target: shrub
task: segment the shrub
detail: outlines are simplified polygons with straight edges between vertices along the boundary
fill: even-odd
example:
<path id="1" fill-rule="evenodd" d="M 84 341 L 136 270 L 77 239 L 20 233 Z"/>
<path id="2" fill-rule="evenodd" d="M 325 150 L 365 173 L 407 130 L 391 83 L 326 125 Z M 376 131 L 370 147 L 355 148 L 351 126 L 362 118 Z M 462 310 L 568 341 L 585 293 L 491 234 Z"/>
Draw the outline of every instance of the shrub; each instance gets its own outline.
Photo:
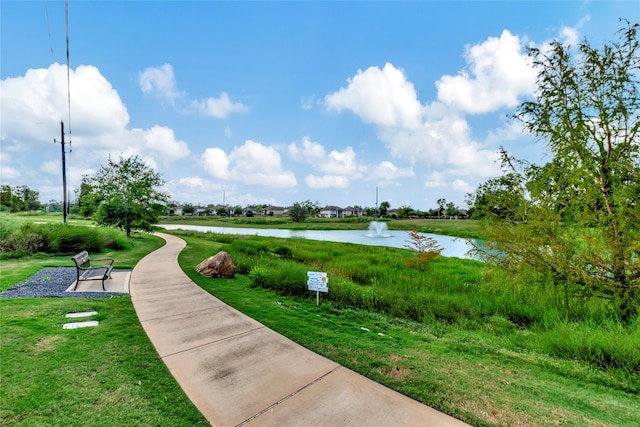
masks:
<path id="1" fill-rule="evenodd" d="M 293 257 L 293 253 L 291 249 L 289 247 L 280 245 L 274 249 L 274 253 L 285 259 L 290 259 Z"/>
<path id="2" fill-rule="evenodd" d="M 123 249 L 131 246 L 124 234 L 119 231 L 93 227 L 52 224 L 35 224 L 27 222 L 22 224 L 9 235 L 0 240 L 0 251 L 5 253 L 9 252 L 27 254 L 32 254 L 41 252 L 66 254 L 77 253 L 83 250 L 91 252 L 100 252 L 106 249 Z"/>

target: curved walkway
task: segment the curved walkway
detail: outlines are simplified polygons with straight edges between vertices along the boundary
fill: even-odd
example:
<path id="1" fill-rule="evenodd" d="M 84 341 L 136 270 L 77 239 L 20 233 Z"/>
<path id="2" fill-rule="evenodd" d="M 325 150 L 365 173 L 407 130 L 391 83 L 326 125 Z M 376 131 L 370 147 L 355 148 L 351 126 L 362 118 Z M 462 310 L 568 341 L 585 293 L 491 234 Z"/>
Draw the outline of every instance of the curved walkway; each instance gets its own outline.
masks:
<path id="1" fill-rule="evenodd" d="M 213 426 L 465 426 L 462 422 L 411 399 L 345 368 L 297 344 L 228 306 L 193 283 L 179 267 L 177 257 L 186 244 L 183 240 L 174 236 L 157 233 L 167 241 L 166 245 L 142 259 L 133 270 L 130 283 L 132 301 L 141 323 L 160 356 L 185 392 Z"/>

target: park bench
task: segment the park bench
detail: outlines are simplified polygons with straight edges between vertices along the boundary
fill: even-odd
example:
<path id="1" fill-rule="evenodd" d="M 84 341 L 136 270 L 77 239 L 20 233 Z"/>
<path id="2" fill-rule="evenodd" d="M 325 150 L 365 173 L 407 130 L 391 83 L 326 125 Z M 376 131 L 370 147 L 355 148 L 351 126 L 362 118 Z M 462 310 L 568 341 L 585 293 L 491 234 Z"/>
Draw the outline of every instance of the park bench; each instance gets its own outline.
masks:
<path id="1" fill-rule="evenodd" d="M 95 280 L 101 280 L 103 290 L 105 290 L 104 280 L 111 278 L 111 271 L 112 273 L 114 258 L 91 259 L 87 251 L 82 251 L 82 252 L 72 257 L 72 258 L 76 265 L 77 273 L 77 280 L 74 289 L 76 289 L 80 281 Z M 90 265 L 92 261 L 98 262 L 99 261 L 109 261 L 108 265 L 96 266 Z"/>

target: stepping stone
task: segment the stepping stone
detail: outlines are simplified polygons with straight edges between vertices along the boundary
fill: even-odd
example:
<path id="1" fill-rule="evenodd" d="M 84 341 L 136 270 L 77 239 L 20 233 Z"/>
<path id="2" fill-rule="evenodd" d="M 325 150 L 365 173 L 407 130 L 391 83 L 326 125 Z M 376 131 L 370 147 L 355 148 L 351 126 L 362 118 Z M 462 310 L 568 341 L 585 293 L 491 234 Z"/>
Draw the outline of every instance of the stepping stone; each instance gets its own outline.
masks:
<path id="1" fill-rule="evenodd" d="M 67 323 L 63 325 L 63 329 L 72 329 L 88 327 L 93 327 L 98 326 L 99 322 L 97 321 L 88 321 L 84 322 Z"/>
<path id="2" fill-rule="evenodd" d="M 98 314 L 98 312 L 96 311 L 91 311 L 89 312 L 69 313 L 64 317 L 69 318 L 74 318 L 89 317 Z"/>

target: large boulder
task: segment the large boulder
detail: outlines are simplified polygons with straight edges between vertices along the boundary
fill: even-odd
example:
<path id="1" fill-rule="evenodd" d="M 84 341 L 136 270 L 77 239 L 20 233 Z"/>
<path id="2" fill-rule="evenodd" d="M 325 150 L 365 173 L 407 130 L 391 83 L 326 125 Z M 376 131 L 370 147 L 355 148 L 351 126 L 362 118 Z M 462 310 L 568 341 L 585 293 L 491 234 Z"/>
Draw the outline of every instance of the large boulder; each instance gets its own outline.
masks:
<path id="1" fill-rule="evenodd" d="M 196 266 L 195 270 L 203 276 L 211 278 L 233 278 L 235 274 L 235 267 L 231 257 L 226 251 L 220 251 L 219 253 L 206 259 Z"/>

